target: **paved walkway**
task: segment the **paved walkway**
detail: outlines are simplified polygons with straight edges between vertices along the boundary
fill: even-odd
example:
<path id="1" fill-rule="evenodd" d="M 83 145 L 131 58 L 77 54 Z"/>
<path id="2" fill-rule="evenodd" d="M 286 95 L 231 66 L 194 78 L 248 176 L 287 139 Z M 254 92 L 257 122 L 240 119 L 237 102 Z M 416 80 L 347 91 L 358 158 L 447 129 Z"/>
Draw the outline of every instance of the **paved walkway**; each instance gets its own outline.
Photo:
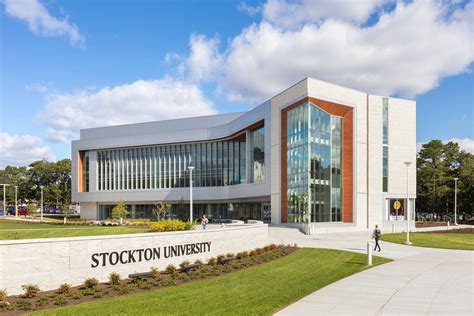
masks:
<path id="1" fill-rule="evenodd" d="M 389 263 L 369 269 L 334 283 L 311 294 L 280 311 L 276 315 L 474 315 L 473 303 L 474 299 L 473 289 L 474 251 L 451 250 L 413 247 L 385 242 L 381 242 L 382 252 L 376 254 L 395 260 Z M 366 244 L 372 233 L 368 232 L 322 234 L 307 236 L 300 233 L 295 229 L 279 227 L 270 227 L 270 238 L 272 242 L 286 243 L 296 243 L 300 246 L 308 247 L 341 249 L 358 252 L 366 252 Z"/>

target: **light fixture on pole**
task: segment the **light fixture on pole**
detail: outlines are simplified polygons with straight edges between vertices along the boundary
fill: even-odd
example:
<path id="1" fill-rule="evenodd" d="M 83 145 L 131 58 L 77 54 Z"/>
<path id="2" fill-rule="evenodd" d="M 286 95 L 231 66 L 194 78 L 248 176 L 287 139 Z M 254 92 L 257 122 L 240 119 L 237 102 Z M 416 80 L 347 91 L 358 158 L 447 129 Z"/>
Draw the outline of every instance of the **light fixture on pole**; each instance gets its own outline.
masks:
<path id="1" fill-rule="evenodd" d="M 44 221 L 43 220 L 43 186 L 40 186 L 41 192 L 41 211 L 40 222 Z"/>
<path id="2" fill-rule="evenodd" d="M 454 225 L 458 225 L 457 222 L 457 184 L 458 178 L 456 178 L 458 177 L 454 178 L 455 186 L 455 194 L 454 211 Z"/>
<path id="3" fill-rule="evenodd" d="M 193 184 L 192 176 L 192 172 L 194 168 L 194 166 L 188 166 L 188 169 L 190 173 L 190 222 L 193 222 L 193 187 L 192 182 Z"/>
<path id="4" fill-rule="evenodd" d="M 409 205 L 408 207 L 409 201 L 409 167 L 412 163 L 413 162 L 407 161 L 403 163 L 406 165 L 407 169 L 407 191 L 405 207 L 405 212 L 407 220 L 407 238 L 405 244 L 409 245 L 413 244 L 410 241 L 409 232 L 410 234 L 410 222 Z"/>
<path id="5" fill-rule="evenodd" d="M 18 191 L 18 187 L 19 186 L 15 185 L 15 217 L 18 217 L 18 205 L 17 200 L 18 202 L 18 197 L 17 193 Z"/>
<path id="6" fill-rule="evenodd" d="M 7 213 L 6 208 L 6 186 L 10 185 L 8 184 L 0 184 L 0 186 L 3 186 L 3 216 L 6 216 Z"/>

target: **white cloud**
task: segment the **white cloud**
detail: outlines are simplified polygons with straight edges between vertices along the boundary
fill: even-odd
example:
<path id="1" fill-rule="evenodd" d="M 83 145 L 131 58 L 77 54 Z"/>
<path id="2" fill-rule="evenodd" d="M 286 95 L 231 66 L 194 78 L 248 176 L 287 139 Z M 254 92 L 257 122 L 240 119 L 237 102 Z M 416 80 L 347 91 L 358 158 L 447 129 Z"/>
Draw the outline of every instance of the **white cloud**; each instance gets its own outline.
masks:
<path id="1" fill-rule="evenodd" d="M 80 34 L 79 30 L 76 24 L 68 22 L 67 18 L 61 20 L 50 15 L 47 9 L 37 0 L 5 0 L 5 9 L 8 15 L 15 17 L 26 22 L 33 33 L 43 36 L 50 37 L 68 36 L 72 45 L 83 47 L 85 44 L 84 36 Z"/>
<path id="2" fill-rule="evenodd" d="M 444 143 L 451 142 L 449 141 L 453 142 L 458 143 L 458 144 L 462 150 L 464 150 L 467 152 L 474 154 L 474 141 L 473 139 L 465 138 L 459 139 L 461 138 L 453 138 L 446 141 L 444 141 Z"/>
<path id="3" fill-rule="evenodd" d="M 249 15 L 250 16 L 254 16 L 262 11 L 262 6 L 251 6 L 244 2 L 242 2 L 237 5 L 237 9 L 238 11 L 243 12 Z"/>
<path id="4" fill-rule="evenodd" d="M 215 114 L 216 112 L 211 102 L 206 99 L 199 88 L 193 84 L 169 78 L 150 81 L 141 80 L 128 84 L 111 87 L 106 87 L 99 90 L 85 90 L 77 91 L 67 94 L 51 94 L 46 97 L 44 110 L 41 115 L 48 125 L 48 140 L 55 142 L 67 142 L 72 138 L 77 136 L 79 129 L 83 128 L 170 119 Z"/>
<path id="5" fill-rule="evenodd" d="M 218 49 L 219 41 L 217 38 L 207 38 L 202 35 L 191 35 L 189 42 L 189 44 L 191 51 L 185 65 L 188 72 L 188 78 L 192 81 L 201 81 L 199 80 L 207 81 L 215 78 L 216 72 L 219 68 L 222 62 L 222 57 L 219 53 Z"/>
<path id="6" fill-rule="evenodd" d="M 358 23 L 361 23 L 367 20 L 371 13 L 384 4 L 390 2 L 394 2 L 394 0 L 320 0 L 316 1 L 312 0 L 299 0 L 295 1 L 277 0 L 269 0 L 263 7 L 263 15 L 264 19 L 278 26 L 285 28 L 293 28 L 298 27 L 305 23 L 316 23 L 326 18 L 341 20 Z"/>
<path id="7" fill-rule="evenodd" d="M 42 140 L 38 137 L 30 135 L 11 135 L 7 133 L 0 132 L 0 168 L 3 168 L 8 165 L 15 166 L 21 166 L 29 164 L 34 161 L 40 160 L 44 158 L 50 161 L 56 160 L 55 156 L 50 148 L 44 144 Z"/>
<path id="8" fill-rule="evenodd" d="M 424 93 L 436 87 L 441 79 L 467 71 L 474 59 L 473 40 L 473 3 L 468 3 L 464 8 L 435 0 L 417 0 L 407 3 L 400 1 L 391 12 L 379 12 L 379 21 L 369 26 L 361 26 L 368 15 L 384 1 L 364 1 L 344 2 L 344 6 L 363 6 L 357 10 L 340 9 L 341 1 L 307 1 L 306 5 L 318 6 L 320 10 L 315 13 L 301 12 L 305 17 L 292 19 L 288 24 L 303 23 L 300 28 L 284 27 L 275 20 L 281 13 L 264 13 L 264 20 L 243 29 L 239 35 L 231 39 L 222 52 L 217 51 L 218 46 L 215 41 L 193 35 L 190 40 L 191 50 L 188 60 L 206 61 L 189 63 L 186 70 L 191 78 L 196 79 L 202 77 L 209 81 L 211 77 L 217 82 L 219 92 L 223 91 L 230 100 L 260 100 L 268 98 L 305 77 L 309 76 L 376 94 L 410 97 Z M 296 11 L 310 10 L 298 2 L 294 13 L 289 9 L 288 16 L 296 15 Z M 271 1 L 265 7 L 275 6 L 282 3 Z M 340 11 L 351 12 L 352 16 L 344 17 Z"/>

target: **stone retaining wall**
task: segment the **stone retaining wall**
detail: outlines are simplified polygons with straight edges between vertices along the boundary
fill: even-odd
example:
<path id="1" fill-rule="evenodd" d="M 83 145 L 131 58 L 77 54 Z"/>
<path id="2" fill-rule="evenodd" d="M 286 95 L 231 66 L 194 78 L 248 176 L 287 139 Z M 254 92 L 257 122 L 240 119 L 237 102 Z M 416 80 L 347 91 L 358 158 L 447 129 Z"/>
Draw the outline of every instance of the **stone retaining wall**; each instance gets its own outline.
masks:
<path id="1" fill-rule="evenodd" d="M 238 252 L 264 246 L 268 243 L 268 226 L 264 224 L 229 226 L 217 229 L 156 233 L 59 238 L 0 241 L 0 289 L 7 289 L 9 296 L 22 293 L 21 285 L 29 283 L 38 284 L 41 290 L 49 290 L 57 288 L 60 284 L 66 282 L 75 286 L 83 283 L 85 278 L 94 277 L 101 281 L 107 281 L 111 272 L 119 273 L 123 277 L 127 277 L 129 273 L 148 272 L 152 266 L 162 270 L 169 264 L 179 265 L 184 259 L 192 262 L 197 259 L 205 261 L 209 258 L 222 254 Z"/>

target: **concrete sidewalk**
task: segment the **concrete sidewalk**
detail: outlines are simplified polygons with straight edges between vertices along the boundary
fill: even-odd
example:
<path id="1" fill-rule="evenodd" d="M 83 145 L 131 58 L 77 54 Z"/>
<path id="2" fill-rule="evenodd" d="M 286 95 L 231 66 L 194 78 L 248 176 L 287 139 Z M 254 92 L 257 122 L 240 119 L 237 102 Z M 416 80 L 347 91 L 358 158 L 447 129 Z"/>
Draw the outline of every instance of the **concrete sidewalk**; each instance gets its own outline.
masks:
<path id="1" fill-rule="evenodd" d="M 376 253 L 395 261 L 373 268 L 369 269 L 334 283 L 311 294 L 280 311 L 277 315 L 474 315 L 473 302 L 473 287 L 474 251 L 436 249 L 406 246 L 392 243 L 382 242 L 382 253 Z M 358 252 L 366 252 L 366 244 L 370 236 L 369 232 L 327 234 L 308 236 L 303 235 L 297 231 L 281 227 L 271 227 L 270 232 L 271 242 L 296 243 L 300 246 L 307 247 L 340 249 Z"/>

